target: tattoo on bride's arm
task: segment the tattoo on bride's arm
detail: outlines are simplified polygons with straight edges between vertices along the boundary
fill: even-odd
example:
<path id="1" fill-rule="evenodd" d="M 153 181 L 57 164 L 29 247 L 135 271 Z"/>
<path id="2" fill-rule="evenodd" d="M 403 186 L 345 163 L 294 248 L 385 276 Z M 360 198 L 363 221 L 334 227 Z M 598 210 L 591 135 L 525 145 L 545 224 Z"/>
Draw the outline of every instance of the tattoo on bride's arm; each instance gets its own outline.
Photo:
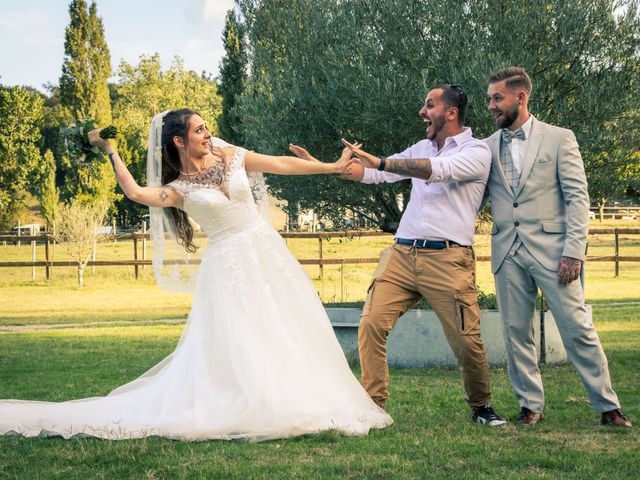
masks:
<path id="1" fill-rule="evenodd" d="M 126 194 L 129 187 L 132 183 L 136 183 L 133 177 L 124 164 L 121 159 L 114 157 L 118 154 L 114 152 L 114 153 L 107 154 L 115 174 L 117 182 L 125 193 Z"/>
<path id="2" fill-rule="evenodd" d="M 160 201 L 164 203 L 167 200 L 168 196 L 167 189 L 163 188 L 162 188 L 159 194 Z"/>
<path id="3" fill-rule="evenodd" d="M 116 176 L 116 179 L 118 179 L 118 172 L 116 166 L 114 157 L 116 154 L 114 151 L 113 153 L 109 153 L 108 156 L 110 162 Z"/>
<path id="4" fill-rule="evenodd" d="M 108 157 L 116 177 L 116 179 L 123 187 L 122 183 L 128 183 L 129 178 L 132 178 L 130 174 L 119 157 L 117 158 L 114 156 L 118 153 L 112 153 L 108 155 Z"/>
<path id="5" fill-rule="evenodd" d="M 432 170 L 430 158 L 422 159 L 399 159 L 387 158 L 386 160 L 385 171 L 427 180 L 432 176 Z"/>

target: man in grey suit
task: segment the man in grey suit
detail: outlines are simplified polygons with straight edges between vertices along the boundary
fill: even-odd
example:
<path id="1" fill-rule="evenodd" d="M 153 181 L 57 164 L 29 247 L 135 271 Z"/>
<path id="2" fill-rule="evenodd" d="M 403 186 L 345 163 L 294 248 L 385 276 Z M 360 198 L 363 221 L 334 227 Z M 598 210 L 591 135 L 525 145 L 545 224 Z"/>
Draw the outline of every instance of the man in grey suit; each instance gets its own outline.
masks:
<path id="1" fill-rule="evenodd" d="M 542 291 L 553 314 L 569 358 L 580 375 L 594 409 L 601 414 L 601 422 L 607 425 L 631 427 L 630 423 L 620 409 L 620 404 L 611 384 L 607 361 L 596 332 L 587 315 L 582 287 L 578 280 L 585 255 L 587 242 L 589 201 L 585 171 L 575 136 L 572 131 L 544 123 L 529 114 L 527 104 L 532 89 L 531 80 L 522 67 L 508 67 L 490 75 L 488 91 L 489 109 L 499 130 L 485 140 L 492 151 L 492 164 L 488 185 L 493 219 L 492 242 L 492 269 L 495 278 L 498 303 L 503 323 L 510 380 L 521 409 L 517 422 L 523 425 L 534 425 L 543 418 L 544 396 L 533 336 L 533 312 L 538 287 Z"/>

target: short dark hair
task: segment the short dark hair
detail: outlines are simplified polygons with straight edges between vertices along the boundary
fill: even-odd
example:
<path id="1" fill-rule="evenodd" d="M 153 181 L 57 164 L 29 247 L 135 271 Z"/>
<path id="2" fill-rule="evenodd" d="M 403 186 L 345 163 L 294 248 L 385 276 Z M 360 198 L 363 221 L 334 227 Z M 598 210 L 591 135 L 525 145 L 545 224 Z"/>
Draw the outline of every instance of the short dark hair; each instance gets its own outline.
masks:
<path id="1" fill-rule="evenodd" d="M 458 124 L 462 126 L 465 122 L 468 103 L 468 99 L 463 87 L 461 84 L 438 84 L 433 88 L 443 90 L 442 97 L 445 103 L 449 107 L 453 107 L 458 109 Z"/>
<path id="2" fill-rule="evenodd" d="M 521 67 L 511 66 L 498 70 L 489 76 L 488 81 L 491 84 L 506 80 L 506 87 L 510 89 L 516 89 L 521 88 L 525 90 L 528 95 L 530 95 L 532 90 L 532 83 L 530 78 L 525 69 Z"/>

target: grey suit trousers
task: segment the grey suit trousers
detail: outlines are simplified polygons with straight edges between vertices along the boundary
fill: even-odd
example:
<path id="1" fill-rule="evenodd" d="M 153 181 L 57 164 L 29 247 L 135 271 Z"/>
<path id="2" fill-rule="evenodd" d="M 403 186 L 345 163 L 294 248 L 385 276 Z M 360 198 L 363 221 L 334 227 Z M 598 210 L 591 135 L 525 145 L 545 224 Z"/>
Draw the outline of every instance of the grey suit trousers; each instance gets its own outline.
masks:
<path id="1" fill-rule="evenodd" d="M 536 412 L 542 412 L 544 407 L 544 392 L 537 360 L 537 352 L 533 334 L 533 313 L 538 286 L 542 292 L 553 315 L 569 358 L 578 372 L 594 409 L 601 412 L 619 408 L 619 402 L 611 384 L 608 363 L 597 334 L 587 315 L 582 287 L 578 280 L 564 286 L 558 283 L 557 272 L 547 269 L 534 258 L 523 244 L 515 253 L 509 253 L 495 274 L 498 305 L 504 325 L 504 334 L 509 374 L 513 390 L 521 406 Z"/>

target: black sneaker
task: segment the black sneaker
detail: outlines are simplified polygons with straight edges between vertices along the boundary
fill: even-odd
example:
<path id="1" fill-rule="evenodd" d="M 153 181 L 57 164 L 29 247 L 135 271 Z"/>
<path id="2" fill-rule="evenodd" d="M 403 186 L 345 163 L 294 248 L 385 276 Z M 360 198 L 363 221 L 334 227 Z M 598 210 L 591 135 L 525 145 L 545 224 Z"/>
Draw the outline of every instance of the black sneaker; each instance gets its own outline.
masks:
<path id="1" fill-rule="evenodd" d="M 498 426 L 508 423 L 497 415 L 491 406 L 487 405 L 482 405 L 484 406 L 473 407 L 472 416 L 472 421 L 478 424 L 490 426 L 491 427 Z"/>

